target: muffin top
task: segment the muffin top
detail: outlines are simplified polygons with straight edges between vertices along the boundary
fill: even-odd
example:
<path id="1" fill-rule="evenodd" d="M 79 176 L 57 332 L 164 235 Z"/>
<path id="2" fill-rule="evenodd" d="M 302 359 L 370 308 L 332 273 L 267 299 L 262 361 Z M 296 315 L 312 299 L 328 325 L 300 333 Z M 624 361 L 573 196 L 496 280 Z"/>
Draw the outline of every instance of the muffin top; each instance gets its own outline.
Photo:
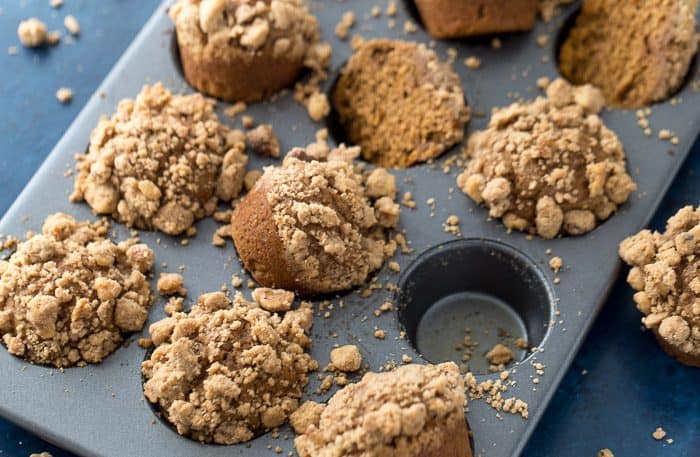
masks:
<path id="1" fill-rule="evenodd" d="M 464 414 L 465 397 L 464 384 L 455 363 L 451 362 L 438 365 L 408 365 L 387 373 L 367 373 L 360 382 L 347 386 L 334 395 L 321 415 L 319 424 L 310 424 L 304 433 L 296 438 L 295 445 L 301 457 L 326 457 L 345 456 L 349 457 L 390 456 L 417 456 L 449 437 L 451 433 L 466 433 Z"/>
<path id="2" fill-rule="evenodd" d="M 653 330 L 665 344 L 673 348 L 674 355 L 678 356 L 681 361 L 693 360 L 693 365 L 700 366 L 700 208 L 694 210 L 692 206 L 686 206 L 668 220 L 665 232 L 661 233 L 644 230 L 626 239 L 620 244 L 619 253 L 623 260 L 632 267 L 627 278 L 628 283 L 637 291 L 633 296 L 638 308 L 644 315 L 642 321 L 645 326 Z"/>
<path id="3" fill-rule="evenodd" d="M 597 114 L 604 104 L 600 91 L 590 86 L 574 87 L 559 78 L 547 87 L 547 98 L 539 97 L 531 102 L 513 104 L 495 111 L 486 129 L 475 133 L 470 137 L 465 153 L 469 161 L 464 172 L 458 176 L 457 182 L 461 190 L 474 200 L 489 207 L 489 216 L 501 219 L 506 227 L 536 234 L 544 238 L 552 238 L 560 234 L 579 235 L 593 230 L 599 222 L 610 217 L 636 187 L 627 172 L 623 147 L 615 133 L 608 129 Z"/>
<path id="4" fill-rule="evenodd" d="M 284 251 L 277 254 L 287 266 L 296 290 L 324 293 L 342 290 L 364 283 L 370 273 L 381 267 L 385 258 L 393 249 L 393 243 L 387 241 L 385 230 L 396 225 L 399 217 L 399 207 L 394 201 L 396 190 L 394 177 L 382 169 L 376 170 L 366 180 L 351 164 L 343 160 L 318 161 L 314 160 L 302 160 L 298 157 L 308 158 L 303 149 L 296 149 L 289 154 L 281 166 L 268 167 L 251 191 L 251 195 L 262 192 L 271 210 L 272 221 Z M 256 267 L 254 260 L 248 263 Z"/>
<path id="5" fill-rule="evenodd" d="M 188 95 L 173 95 L 159 83 L 152 86 L 145 86 L 135 100 L 127 99 L 121 101 L 116 112 L 111 118 L 103 117 L 91 135 L 88 153 L 78 158 L 78 171 L 71 200 L 87 202 L 95 213 L 110 215 L 127 226 L 150 230 L 155 229 L 171 235 L 178 235 L 189 230 L 194 222 L 214 212 L 219 200 L 230 201 L 241 192 L 247 160 L 244 135 L 240 132 L 232 131 L 219 122 L 214 110 L 214 102 L 198 94 Z"/>
<path id="6" fill-rule="evenodd" d="M 464 127 L 470 117 L 470 111 L 466 104 L 458 75 L 445 63 L 440 61 L 434 51 L 422 44 L 395 40 L 379 39 L 365 42 L 356 51 L 342 70 L 332 94 L 332 103 L 349 141 L 361 147 L 363 158 L 383 167 L 402 168 L 437 157 L 450 147 L 462 140 Z"/>
<path id="7" fill-rule="evenodd" d="M 152 269 L 155 254 L 146 246 L 133 239 L 116 244 L 107 238 L 110 225 L 104 220 L 93 223 L 76 221 L 70 216 L 60 213 L 47 216 L 41 232 L 20 243 L 8 261 L 0 261 L 0 335 L 9 352 L 31 362 L 59 367 L 81 366 L 100 362 L 119 347 L 126 333 L 141 331 L 153 299 L 146 276 Z"/>
<path id="8" fill-rule="evenodd" d="M 176 26 L 180 46 L 186 46 L 189 52 L 199 55 L 203 59 L 227 61 L 241 59 L 249 59 L 255 56 L 266 55 L 276 59 L 283 59 L 300 62 L 314 53 L 320 37 L 317 20 L 310 12 L 303 0 L 179 0 L 170 8 L 169 13 Z"/>
<path id="9" fill-rule="evenodd" d="M 251 440 L 263 432 L 282 425 L 297 407 L 310 372 L 318 367 L 317 362 L 304 352 L 310 343 L 308 332 L 312 324 L 313 313 L 309 304 L 283 314 L 273 314 L 246 300 L 238 293 L 231 302 L 222 292 L 203 294 L 189 313 L 179 313 L 151 325 L 150 332 L 155 348 L 149 359 L 142 363 L 142 371 L 145 379 L 144 392 L 148 400 L 159 405 L 166 419 L 174 425 L 179 433 L 199 441 L 223 444 L 234 444 Z"/>
<path id="10" fill-rule="evenodd" d="M 560 67 L 563 75 L 570 81 L 577 84 L 591 83 L 601 89 L 608 105 L 631 108 L 640 107 L 662 100 L 673 94 L 682 84 L 698 45 L 694 8 L 685 0 L 588 0 L 583 3 L 580 15 L 561 48 Z"/>

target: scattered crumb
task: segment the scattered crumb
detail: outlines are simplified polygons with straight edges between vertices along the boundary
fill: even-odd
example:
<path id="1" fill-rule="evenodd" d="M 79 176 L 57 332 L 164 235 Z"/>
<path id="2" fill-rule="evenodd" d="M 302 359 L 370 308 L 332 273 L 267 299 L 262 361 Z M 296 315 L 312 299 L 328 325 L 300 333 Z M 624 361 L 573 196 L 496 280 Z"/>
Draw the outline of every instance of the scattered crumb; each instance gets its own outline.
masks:
<path id="1" fill-rule="evenodd" d="M 392 17 L 396 15 L 398 11 L 397 5 L 395 0 L 390 0 L 386 9 L 386 13 L 388 16 L 392 16 Z"/>
<path id="2" fill-rule="evenodd" d="M 53 8 L 60 8 L 63 4 L 63 0 L 50 0 L 50 6 Z"/>
<path id="3" fill-rule="evenodd" d="M 385 337 L 385 331 L 380 329 L 378 329 L 374 331 L 374 337 L 378 339 L 383 340 Z"/>
<path id="4" fill-rule="evenodd" d="M 70 102 L 71 101 L 73 97 L 73 93 L 72 89 L 64 87 L 62 87 L 57 90 L 56 94 L 55 94 L 58 101 L 65 104 Z"/>
<path id="5" fill-rule="evenodd" d="M 80 25 L 77 19 L 71 15 L 67 15 L 64 20 L 64 25 L 71 35 L 75 36 L 80 34 Z"/>
<path id="6" fill-rule="evenodd" d="M 310 117 L 315 121 L 319 121 L 325 118 L 330 112 L 330 105 L 327 97 L 325 93 L 319 91 L 314 93 L 308 98 L 307 107 L 307 111 Z"/>
<path id="7" fill-rule="evenodd" d="M 493 365 L 504 365 L 510 363 L 513 359 L 514 355 L 511 349 L 504 345 L 499 343 L 494 346 L 490 351 L 486 353 L 485 358 Z"/>
<path id="8" fill-rule="evenodd" d="M 407 19 L 404 23 L 403 28 L 405 33 L 412 34 L 410 33 L 415 33 L 418 29 L 417 25 L 412 21 Z"/>
<path id="9" fill-rule="evenodd" d="M 470 56 L 464 60 L 464 65 L 471 69 L 477 69 L 481 67 L 481 61 L 478 57 L 474 56 Z"/>
<path id="10" fill-rule="evenodd" d="M 224 114 L 228 117 L 233 118 L 242 113 L 248 108 L 245 102 L 239 101 L 224 110 Z"/>
<path id="11" fill-rule="evenodd" d="M 255 126 L 255 121 L 253 117 L 249 115 L 243 115 L 241 119 L 242 124 L 244 128 L 249 129 L 253 128 L 254 124 Z"/>
<path id="12" fill-rule="evenodd" d="M 610 449 L 606 448 L 598 451 L 597 456 L 598 457 L 615 457 L 613 453 Z"/>
<path id="13" fill-rule="evenodd" d="M 662 440 L 666 437 L 667 433 L 666 432 L 662 427 L 658 427 L 652 434 L 652 437 L 656 440 Z"/>
<path id="14" fill-rule="evenodd" d="M 246 144 L 248 148 L 258 155 L 276 158 L 280 158 L 280 143 L 270 124 L 261 124 L 245 133 Z"/>
<path id="15" fill-rule="evenodd" d="M 293 292 L 280 289 L 264 288 L 258 288 L 252 291 L 252 296 L 256 304 L 267 311 L 275 313 L 285 312 L 291 309 L 295 296 Z"/>
<path id="16" fill-rule="evenodd" d="M 47 29 L 45 24 L 40 20 L 36 18 L 30 18 L 19 23 L 17 31 L 18 37 L 23 46 L 32 48 L 40 46 L 44 44 L 47 38 Z"/>
<path id="17" fill-rule="evenodd" d="M 352 372 L 356 371 L 361 367 L 362 357 L 356 345 L 345 345 L 332 350 L 330 354 L 330 359 L 332 367 L 342 372 Z"/>
<path id="18" fill-rule="evenodd" d="M 554 273 L 559 273 L 559 272 L 563 265 L 563 261 L 561 257 L 555 256 L 550 259 L 549 264 L 550 267 Z"/>
<path id="19" fill-rule="evenodd" d="M 347 38 L 349 30 L 355 23 L 355 16 L 352 11 L 348 11 L 343 14 L 340 22 L 336 25 L 335 32 L 336 36 L 343 40 Z"/>
<path id="20" fill-rule="evenodd" d="M 162 295 L 179 295 L 183 296 L 187 294 L 187 289 L 183 287 L 184 280 L 183 276 L 177 273 L 161 273 L 157 283 L 157 290 Z"/>

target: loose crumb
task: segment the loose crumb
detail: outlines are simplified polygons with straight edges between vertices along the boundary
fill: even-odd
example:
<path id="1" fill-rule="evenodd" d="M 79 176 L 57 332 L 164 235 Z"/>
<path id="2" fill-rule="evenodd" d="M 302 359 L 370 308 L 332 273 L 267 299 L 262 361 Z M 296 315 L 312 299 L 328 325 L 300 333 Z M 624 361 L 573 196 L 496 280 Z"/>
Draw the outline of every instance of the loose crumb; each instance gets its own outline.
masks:
<path id="1" fill-rule="evenodd" d="M 79 22 L 74 16 L 69 15 L 64 18 L 64 25 L 71 35 L 75 36 L 79 35 L 81 31 Z"/>
<path id="2" fill-rule="evenodd" d="M 294 412 L 290 415 L 289 420 L 290 424 L 295 432 L 298 434 L 303 434 L 311 426 L 318 426 L 321 418 L 321 415 L 325 409 L 325 405 L 312 401 L 306 401 Z"/>
<path id="3" fill-rule="evenodd" d="M 69 103 L 73 98 L 73 93 L 72 89 L 64 87 L 57 89 L 56 96 L 57 100 L 62 103 Z"/>
<path id="4" fill-rule="evenodd" d="M 184 280 L 183 276 L 177 273 L 161 273 L 157 283 L 157 290 L 162 295 L 178 295 L 185 296 L 187 293 L 187 289 L 183 286 Z"/>
<path id="5" fill-rule="evenodd" d="M 662 427 L 658 427 L 652 434 L 653 438 L 658 441 L 662 440 L 666 437 L 667 433 L 666 432 Z"/>
<path id="6" fill-rule="evenodd" d="M 30 18 L 19 23 L 17 31 L 18 37 L 23 46 L 33 48 L 38 47 L 44 44 L 47 38 L 47 29 L 45 24 L 40 20 L 36 18 Z"/>
<path id="7" fill-rule="evenodd" d="M 362 361 L 362 357 L 356 345 L 346 345 L 333 349 L 330 354 L 331 365 L 335 369 L 342 372 L 352 372 L 356 371 L 360 368 Z"/>
<path id="8" fill-rule="evenodd" d="M 464 65 L 471 69 L 477 69 L 481 67 L 481 61 L 478 57 L 474 56 L 470 56 L 464 60 Z"/>

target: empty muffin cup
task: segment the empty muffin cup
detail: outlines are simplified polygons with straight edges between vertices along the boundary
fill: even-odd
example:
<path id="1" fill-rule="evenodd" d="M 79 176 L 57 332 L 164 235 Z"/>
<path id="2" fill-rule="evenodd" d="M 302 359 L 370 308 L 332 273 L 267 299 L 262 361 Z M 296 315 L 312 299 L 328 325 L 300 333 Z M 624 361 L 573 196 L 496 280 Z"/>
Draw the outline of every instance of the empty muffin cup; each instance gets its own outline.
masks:
<path id="1" fill-rule="evenodd" d="M 400 280 L 396 299 L 399 321 L 416 350 L 432 364 L 452 360 L 475 373 L 487 373 L 490 367 L 523 361 L 531 348 L 539 346 L 545 338 L 552 311 L 553 293 L 541 270 L 523 253 L 503 243 L 482 239 L 463 239 L 442 244 L 428 250 L 406 269 Z"/>

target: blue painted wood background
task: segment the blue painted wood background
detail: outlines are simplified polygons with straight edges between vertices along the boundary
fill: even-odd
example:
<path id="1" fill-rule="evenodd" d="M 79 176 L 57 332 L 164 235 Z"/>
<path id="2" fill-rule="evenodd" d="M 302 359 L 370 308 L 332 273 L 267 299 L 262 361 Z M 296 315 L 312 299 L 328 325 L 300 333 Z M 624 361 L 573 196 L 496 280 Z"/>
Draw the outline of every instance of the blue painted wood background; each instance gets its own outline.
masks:
<path id="1" fill-rule="evenodd" d="M 609 447 L 618 456 L 664 456 L 700 457 L 700 370 L 682 366 L 663 354 L 649 332 L 641 332 L 638 313 L 632 304 L 631 293 L 621 276 L 601 314 L 559 389 L 525 452 L 524 456 L 593 457 L 600 448 Z M 62 9 L 54 10 L 48 6 L 49 0 L 0 0 L 0 186 L 0 214 L 4 213 L 155 8 L 161 0 L 66 0 Z M 19 46 L 15 31 L 19 20 L 34 16 L 42 18 L 51 30 L 62 29 L 62 18 L 73 13 L 81 23 L 82 33 L 75 43 L 37 50 L 27 50 Z M 698 142 L 651 225 L 662 229 L 664 221 L 680 207 L 687 204 L 700 205 L 700 181 L 697 174 L 700 163 L 700 146 Z M 71 457 L 70 453 L 55 448 L 16 426 L 0 420 L 0 457 L 25 457 L 34 452 L 48 450 L 56 457 Z M 62 86 L 73 87 L 76 96 L 71 104 L 61 105 L 55 99 L 55 90 Z M 656 426 L 662 426 L 674 441 L 671 445 L 653 440 L 651 435 Z M 6 47 L 18 45 L 18 54 L 10 57 Z M 3 392 L 0 379 L 0 400 L 11 392 Z"/>

